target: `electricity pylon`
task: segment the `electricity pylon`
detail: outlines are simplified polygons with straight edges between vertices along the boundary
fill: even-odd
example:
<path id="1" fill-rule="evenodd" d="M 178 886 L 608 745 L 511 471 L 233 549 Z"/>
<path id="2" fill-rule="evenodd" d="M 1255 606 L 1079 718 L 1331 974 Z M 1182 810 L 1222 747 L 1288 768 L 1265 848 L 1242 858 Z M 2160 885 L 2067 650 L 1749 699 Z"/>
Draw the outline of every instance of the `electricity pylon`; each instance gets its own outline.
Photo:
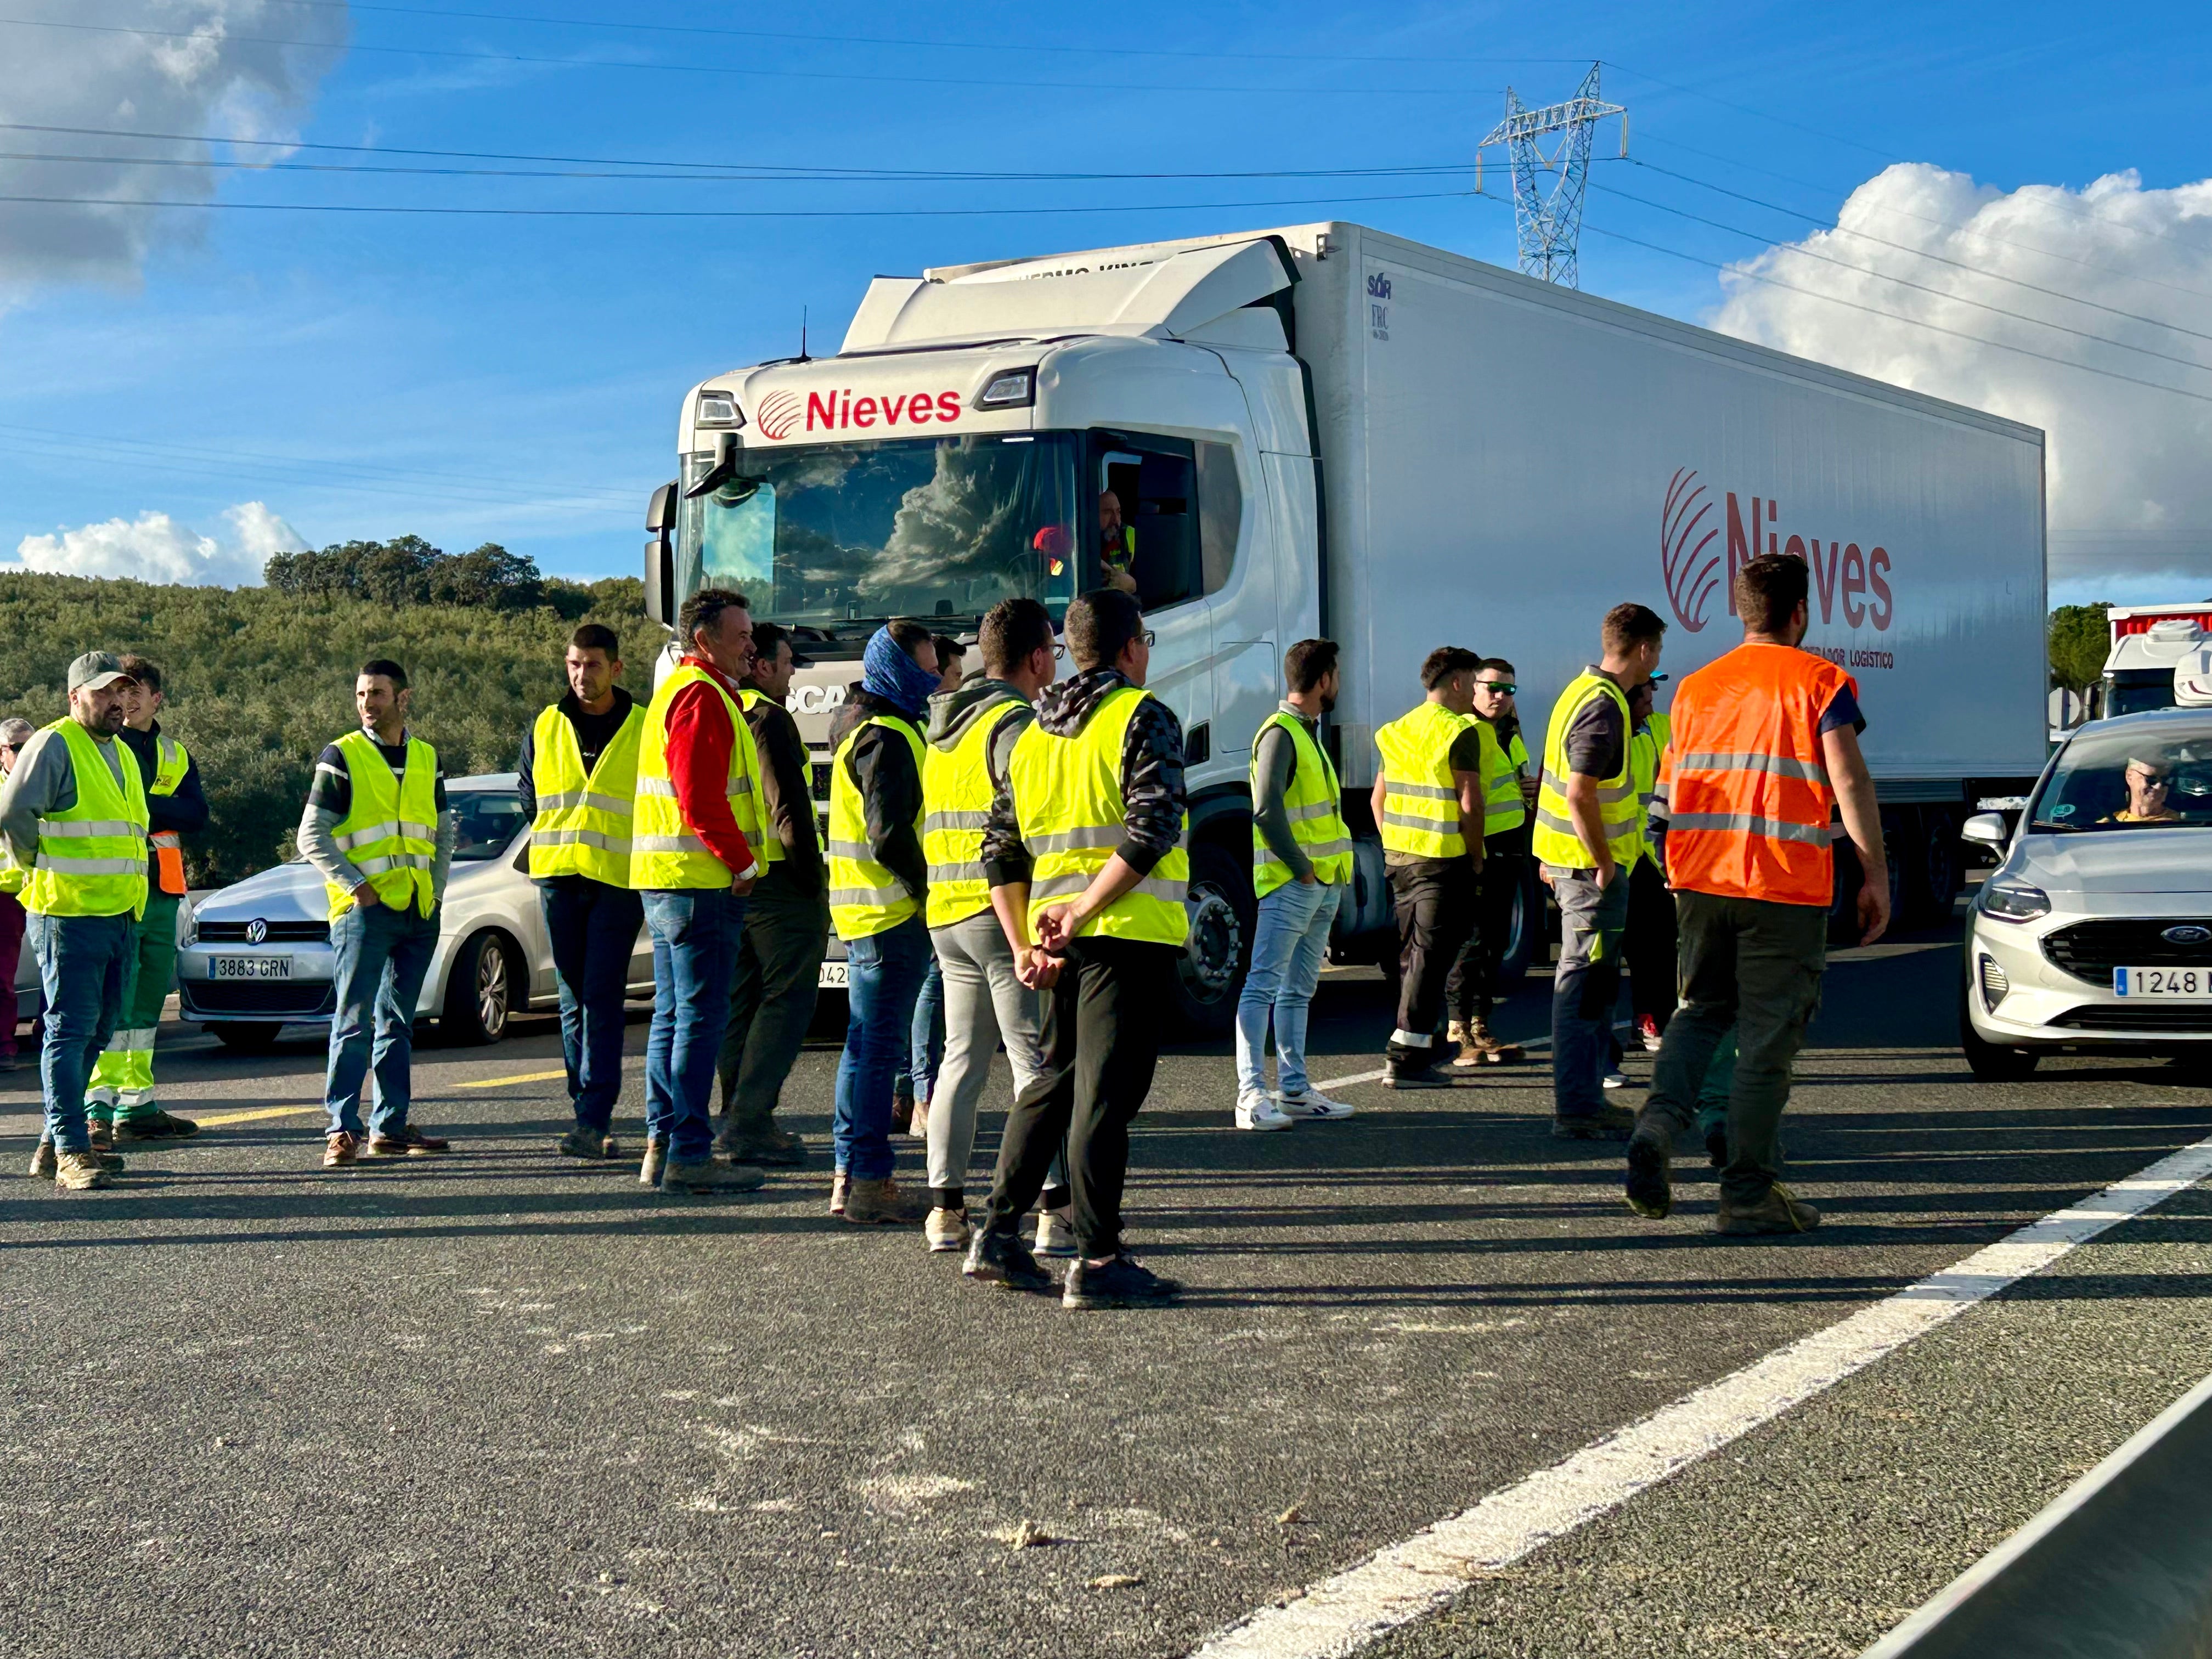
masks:
<path id="1" fill-rule="evenodd" d="M 1572 100 L 1534 110 L 1524 107 L 1512 87 L 1506 89 L 1506 116 L 1478 146 L 1477 188 L 1480 187 L 1481 149 L 1501 144 L 1508 148 L 1511 167 L 1520 269 L 1525 274 L 1572 288 L 1578 286 L 1578 240 L 1592 140 L 1597 122 L 1610 116 L 1621 116 L 1621 155 L 1627 154 L 1627 113 L 1624 107 L 1602 101 L 1599 96 L 1600 64 L 1594 64 Z M 1538 141 L 1553 133 L 1563 136 L 1548 157 Z M 1540 188 L 1539 173 L 1558 173 L 1547 194 Z"/>

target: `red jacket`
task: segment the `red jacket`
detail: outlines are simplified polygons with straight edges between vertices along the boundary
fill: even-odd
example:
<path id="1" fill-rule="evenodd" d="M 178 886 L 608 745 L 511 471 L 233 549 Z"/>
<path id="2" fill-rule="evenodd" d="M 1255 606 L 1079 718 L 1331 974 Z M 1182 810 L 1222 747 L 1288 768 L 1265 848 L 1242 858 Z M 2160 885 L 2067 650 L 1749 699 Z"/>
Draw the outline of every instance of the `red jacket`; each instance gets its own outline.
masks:
<path id="1" fill-rule="evenodd" d="M 686 825 L 737 878 L 755 866 L 756 856 L 732 816 L 726 793 L 736 732 L 720 699 L 704 684 L 692 684 L 677 691 L 666 712 L 666 757 L 678 805 Z M 739 688 L 702 656 L 685 655 L 683 664 L 705 671 L 737 701 Z"/>

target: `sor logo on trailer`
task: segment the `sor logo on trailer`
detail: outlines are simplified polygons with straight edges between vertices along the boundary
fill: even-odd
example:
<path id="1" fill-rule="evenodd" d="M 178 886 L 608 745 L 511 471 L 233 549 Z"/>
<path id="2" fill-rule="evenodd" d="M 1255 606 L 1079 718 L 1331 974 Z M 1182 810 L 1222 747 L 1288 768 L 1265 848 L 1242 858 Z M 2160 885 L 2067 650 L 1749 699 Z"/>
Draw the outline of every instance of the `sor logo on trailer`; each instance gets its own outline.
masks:
<path id="1" fill-rule="evenodd" d="M 780 440 L 788 435 L 799 424 L 804 411 L 803 401 L 796 393 L 779 389 L 765 395 L 755 409 L 755 426 L 761 434 L 772 440 Z"/>
<path id="2" fill-rule="evenodd" d="M 1810 569 L 1808 601 L 1813 625 L 1889 630 L 1896 616 L 1892 555 L 1886 547 L 1805 535 L 1780 530 L 1778 501 L 1752 495 L 1747 511 L 1735 492 L 1725 492 L 1725 520 L 1716 521 L 1716 503 L 1694 469 L 1681 468 L 1670 477 L 1662 501 L 1661 555 L 1662 579 L 1676 620 L 1686 632 L 1699 632 L 1717 611 L 1717 599 L 1729 616 L 1735 613 L 1734 582 L 1738 569 L 1754 557 L 1777 555 L 1802 560 Z"/>
<path id="3" fill-rule="evenodd" d="M 1389 340 L 1389 303 L 1392 292 L 1392 281 L 1387 271 L 1370 271 L 1366 277 L 1365 289 L 1369 301 L 1370 335 L 1376 340 Z"/>

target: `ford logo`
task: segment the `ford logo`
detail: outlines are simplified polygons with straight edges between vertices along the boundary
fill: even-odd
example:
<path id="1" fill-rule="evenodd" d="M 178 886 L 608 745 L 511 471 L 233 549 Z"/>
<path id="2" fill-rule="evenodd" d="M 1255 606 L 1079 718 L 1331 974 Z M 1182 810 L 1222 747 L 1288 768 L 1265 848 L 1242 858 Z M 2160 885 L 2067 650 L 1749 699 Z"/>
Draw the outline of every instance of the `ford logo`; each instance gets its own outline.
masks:
<path id="1" fill-rule="evenodd" d="M 256 918 L 248 922 L 245 930 L 245 937 L 247 943 L 258 945 L 265 942 L 268 935 L 268 924 L 264 919 Z"/>
<path id="2" fill-rule="evenodd" d="M 2160 936 L 2168 942 L 2177 945 L 2200 945 L 2212 942 L 2212 928 L 2195 924 L 2185 924 L 2166 928 Z"/>

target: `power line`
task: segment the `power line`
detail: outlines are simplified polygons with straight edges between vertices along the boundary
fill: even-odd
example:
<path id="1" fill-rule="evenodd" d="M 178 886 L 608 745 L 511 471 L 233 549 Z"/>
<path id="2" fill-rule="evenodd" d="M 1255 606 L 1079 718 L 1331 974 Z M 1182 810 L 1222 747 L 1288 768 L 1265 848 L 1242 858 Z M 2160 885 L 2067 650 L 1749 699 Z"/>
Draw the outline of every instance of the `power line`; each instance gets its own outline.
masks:
<path id="1" fill-rule="evenodd" d="M 872 83 L 983 87 L 1003 91 L 1013 87 L 1055 90 L 1280 94 L 1296 87 L 1098 82 L 1046 82 L 1025 76 L 1012 83 L 1006 77 L 957 77 L 742 67 L 718 64 L 549 57 L 420 46 L 382 46 L 327 40 L 303 40 L 225 33 L 224 43 L 562 68 L 610 69 L 673 74 Z M 198 32 L 0 16 L 0 25 L 200 42 L 210 38 Z M 1462 97 L 1495 89 L 1464 88 L 1330 88 L 1333 94 Z"/>

